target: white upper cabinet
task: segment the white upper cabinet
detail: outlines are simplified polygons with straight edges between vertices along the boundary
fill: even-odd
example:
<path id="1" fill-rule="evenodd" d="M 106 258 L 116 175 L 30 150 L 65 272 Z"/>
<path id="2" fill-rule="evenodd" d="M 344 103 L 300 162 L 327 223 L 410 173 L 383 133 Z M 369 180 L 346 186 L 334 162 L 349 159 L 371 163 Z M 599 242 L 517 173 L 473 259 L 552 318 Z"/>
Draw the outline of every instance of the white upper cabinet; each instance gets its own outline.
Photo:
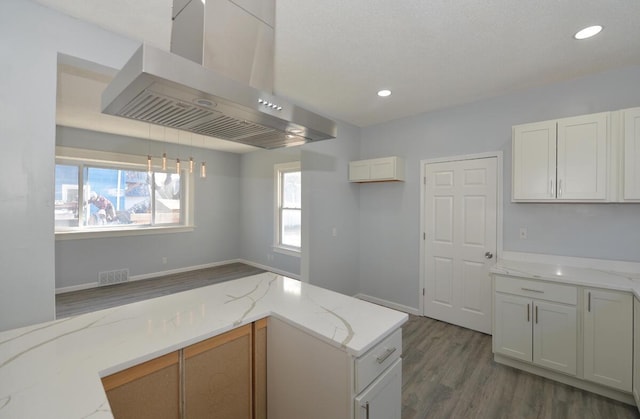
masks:
<path id="1" fill-rule="evenodd" d="M 543 122 L 513 126 L 513 179 L 512 201 L 581 202 L 602 202 L 607 200 L 608 151 L 609 145 L 609 113 L 594 114 Z"/>
<path id="2" fill-rule="evenodd" d="M 513 200 L 540 200 L 555 199 L 556 171 L 556 121 L 551 121 L 515 126 L 513 132 Z"/>
<path id="3" fill-rule="evenodd" d="M 404 160 L 399 157 L 394 156 L 374 159 L 355 161 L 350 162 L 349 167 L 349 181 L 362 183 L 366 182 L 405 181 L 404 168 Z"/>
<path id="4" fill-rule="evenodd" d="M 640 108 L 634 108 L 632 109 L 627 109 L 623 111 L 624 128 L 624 181 L 623 179 L 624 190 L 623 195 L 625 200 L 640 200 Z"/>

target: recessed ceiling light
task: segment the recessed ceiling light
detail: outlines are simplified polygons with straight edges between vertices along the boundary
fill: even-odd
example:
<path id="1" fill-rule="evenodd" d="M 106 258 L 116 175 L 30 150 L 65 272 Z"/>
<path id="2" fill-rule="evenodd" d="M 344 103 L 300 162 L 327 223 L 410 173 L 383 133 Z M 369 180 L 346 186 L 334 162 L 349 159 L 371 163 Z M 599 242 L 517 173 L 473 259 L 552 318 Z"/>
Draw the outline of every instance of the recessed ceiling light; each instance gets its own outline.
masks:
<path id="1" fill-rule="evenodd" d="M 391 95 L 391 91 L 387 89 L 384 89 L 377 92 L 377 95 L 381 97 L 387 97 Z"/>
<path id="2" fill-rule="evenodd" d="M 602 31 L 603 27 L 599 25 L 593 25 L 595 26 L 590 26 L 583 29 L 577 32 L 574 36 L 575 39 L 579 40 L 586 39 L 592 37 L 596 35 Z"/>

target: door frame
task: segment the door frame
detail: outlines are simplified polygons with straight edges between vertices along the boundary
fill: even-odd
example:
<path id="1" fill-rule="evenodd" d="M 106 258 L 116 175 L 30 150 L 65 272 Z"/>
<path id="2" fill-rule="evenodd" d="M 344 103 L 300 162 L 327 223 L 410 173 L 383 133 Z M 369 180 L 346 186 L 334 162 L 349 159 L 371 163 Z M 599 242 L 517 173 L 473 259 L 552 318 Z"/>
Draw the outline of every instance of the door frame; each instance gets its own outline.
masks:
<path id="1" fill-rule="evenodd" d="M 426 159 L 420 161 L 420 234 L 419 238 L 420 242 L 419 293 L 419 314 L 424 317 L 424 294 L 426 286 L 425 281 L 425 234 L 426 230 L 425 223 L 425 206 L 426 184 L 425 180 L 426 176 L 426 165 L 435 163 L 452 162 L 490 158 L 496 158 L 496 175 L 497 179 L 496 192 L 496 244 L 497 248 L 495 258 L 495 263 L 497 263 L 503 252 L 503 151 L 495 151 L 491 152 Z"/>

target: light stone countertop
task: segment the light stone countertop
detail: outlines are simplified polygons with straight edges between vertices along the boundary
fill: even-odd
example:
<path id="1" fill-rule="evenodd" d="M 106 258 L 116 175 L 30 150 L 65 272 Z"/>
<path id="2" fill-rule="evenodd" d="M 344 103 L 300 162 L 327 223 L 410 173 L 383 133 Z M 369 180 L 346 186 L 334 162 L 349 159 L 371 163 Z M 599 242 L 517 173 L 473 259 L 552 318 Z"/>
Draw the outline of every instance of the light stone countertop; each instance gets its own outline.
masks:
<path id="1" fill-rule="evenodd" d="M 268 316 L 275 316 L 356 357 L 360 356 L 407 321 L 406 314 L 271 273 L 264 273 L 205 287 L 113 308 L 8 331 L 0 333 L 0 418 L 15 419 L 52 418 L 113 418 L 99 378 Z"/>
<path id="2" fill-rule="evenodd" d="M 640 272 L 618 272 L 607 269 L 590 268 L 569 266 L 557 263 L 540 263 L 506 260 L 501 260 L 491 269 L 491 273 L 516 277 L 549 281 L 581 286 L 593 287 L 630 292 L 640 299 Z"/>

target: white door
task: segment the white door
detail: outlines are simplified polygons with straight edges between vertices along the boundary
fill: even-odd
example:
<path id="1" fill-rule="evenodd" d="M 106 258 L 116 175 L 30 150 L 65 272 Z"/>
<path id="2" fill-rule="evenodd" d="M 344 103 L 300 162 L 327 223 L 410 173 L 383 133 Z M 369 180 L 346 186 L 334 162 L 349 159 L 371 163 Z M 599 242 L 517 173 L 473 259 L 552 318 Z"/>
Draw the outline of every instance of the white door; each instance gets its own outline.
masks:
<path id="1" fill-rule="evenodd" d="M 425 164 L 425 190 L 423 207 L 424 211 L 425 239 L 424 269 L 425 275 L 424 315 L 475 330 L 490 334 L 492 321 L 491 288 L 489 269 L 495 262 L 497 234 L 497 157 L 484 158 Z"/>
<path id="2" fill-rule="evenodd" d="M 588 380 L 624 391 L 631 392 L 632 388 L 633 330 L 633 299 L 632 294 L 592 289 L 584 289 L 584 298 L 586 305 L 584 313 L 584 378 Z"/>
<path id="3" fill-rule="evenodd" d="M 576 375 L 577 371 L 577 310 L 575 306 L 568 306 L 549 302 L 535 301 L 533 317 L 533 340 L 534 344 L 533 353 L 533 362 L 540 365 L 572 375 Z"/>
<path id="4" fill-rule="evenodd" d="M 401 419 L 401 413 L 402 399 L 401 395 L 402 379 L 402 360 L 398 359 L 359 395 L 355 399 L 355 403 L 356 419 Z"/>
<path id="5" fill-rule="evenodd" d="M 606 199 L 607 163 L 607 143 L 608 113 L 595 114 L 562 119 L 558 120 L 557 147 L 557 191 L 556 195 L 558 199 Z"/>
<path id="6" fill-rule="evenodd" d="M 528 298 L 524 297 L 496 293 L 495 298 L 495 328 L 493 336 L 493 348 L 494 352 L 528 362 L 532 362 L 532 300 Z"/>

